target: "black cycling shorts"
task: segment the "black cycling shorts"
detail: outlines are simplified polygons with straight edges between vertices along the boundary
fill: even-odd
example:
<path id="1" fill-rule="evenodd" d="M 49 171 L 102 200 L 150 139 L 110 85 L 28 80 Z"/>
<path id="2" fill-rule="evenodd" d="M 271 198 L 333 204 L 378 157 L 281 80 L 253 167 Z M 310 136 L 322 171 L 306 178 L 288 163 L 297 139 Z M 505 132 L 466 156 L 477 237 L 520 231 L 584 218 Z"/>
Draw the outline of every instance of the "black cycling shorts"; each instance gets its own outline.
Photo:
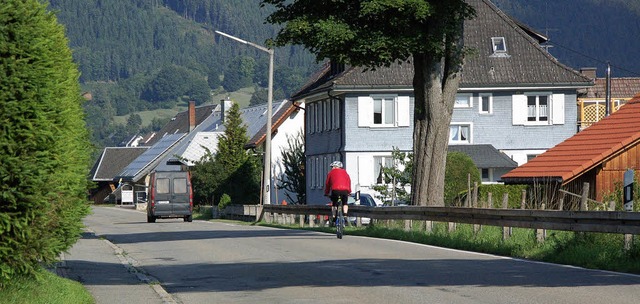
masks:
<path id="1" fill-rule="evenodd" d="M 348 203 L 348 197 L 350 194 L 350 192 L 346 190 L 333 190 L 330 197 L 332 202 L 332 206 L 337 206 L 338 204 L 338 197 L 341 197 L 343 205 L 347 205 Z"/>

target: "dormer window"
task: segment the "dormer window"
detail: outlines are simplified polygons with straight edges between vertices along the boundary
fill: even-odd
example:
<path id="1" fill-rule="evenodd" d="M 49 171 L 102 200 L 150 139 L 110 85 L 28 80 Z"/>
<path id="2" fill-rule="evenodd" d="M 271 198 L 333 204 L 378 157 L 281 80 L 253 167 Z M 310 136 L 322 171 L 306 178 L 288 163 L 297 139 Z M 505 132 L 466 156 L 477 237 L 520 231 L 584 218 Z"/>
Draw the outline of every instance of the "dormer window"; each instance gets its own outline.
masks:
<path id="1" fill-rule="evenodd" d="M 504 37 L 493 37 L 491 38 L 492 42 L 493 54 L 490 56 L 495 57 L 508 57 L 507 51 L 506 42 Z"/>

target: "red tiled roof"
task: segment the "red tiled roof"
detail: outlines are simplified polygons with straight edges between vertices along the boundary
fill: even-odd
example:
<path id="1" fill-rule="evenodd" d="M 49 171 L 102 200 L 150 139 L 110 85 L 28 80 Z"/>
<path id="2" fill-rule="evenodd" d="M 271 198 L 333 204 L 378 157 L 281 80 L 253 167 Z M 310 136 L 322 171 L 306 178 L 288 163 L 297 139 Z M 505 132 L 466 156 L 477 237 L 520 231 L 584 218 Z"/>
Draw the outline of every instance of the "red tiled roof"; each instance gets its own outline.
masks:
<path id="1" fill-rule="evenodd" d="M 605 160 L 625 148 L 640 142 L 640 93 L 624 105 L 618 111 L 603 119 L 519 167 L 502 176 L 502 180 L 508 183 L 530 181 L 538 179 L 555 179 L 564 184 L 572 180 L 587 171 L 600 164 Z"/>
<path id="2" fill-rule="evenodd" d="M 640 78 L 636 77 L 626 77 L 624 78 L 611 78 L 611 98 L 617 99 L 624 98 L 630 98 L 640 93 Z M 606 78 L 596 78 L 595 81 L 594 86 L 587 89 L 587 93 L 586 96 L 580 96 L 586 98 L 606 98 Z"/>

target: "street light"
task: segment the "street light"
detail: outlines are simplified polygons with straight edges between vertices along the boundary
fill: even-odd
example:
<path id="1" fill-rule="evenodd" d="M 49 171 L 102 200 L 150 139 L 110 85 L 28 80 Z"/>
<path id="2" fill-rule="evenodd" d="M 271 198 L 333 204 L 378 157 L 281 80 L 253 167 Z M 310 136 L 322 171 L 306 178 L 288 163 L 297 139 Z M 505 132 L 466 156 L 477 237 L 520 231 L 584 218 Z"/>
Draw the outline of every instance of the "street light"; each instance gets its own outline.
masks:
<path id="1" fill-rule="evenodd" d="M 274 72 L 273 68 L 274 60 L 274 50 L 269 48 L 264 47 L 219 31 L 214 32 L 220 35 L 232 39 L 236 41 L 256 48 L 269 54 L 269 64 L 268 87 L 267 114 L 267 120 L 264 157 L 264 164 L 263 177 L 264 183 L 262 193 L 263 204 L 270 204 L 271 170 L 271 144 L 272 122 L 272 109 L 273 87 L 273 76 Z"/>

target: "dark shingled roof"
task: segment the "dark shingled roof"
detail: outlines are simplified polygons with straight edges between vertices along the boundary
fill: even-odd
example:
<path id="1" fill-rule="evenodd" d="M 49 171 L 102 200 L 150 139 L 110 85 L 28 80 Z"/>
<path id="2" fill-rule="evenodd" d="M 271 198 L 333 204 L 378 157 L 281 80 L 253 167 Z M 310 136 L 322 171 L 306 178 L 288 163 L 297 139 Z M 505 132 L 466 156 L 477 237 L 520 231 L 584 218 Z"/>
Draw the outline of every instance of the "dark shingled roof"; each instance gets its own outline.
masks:
<path id="1" fill-rule="evenodd" d="M 467 56 L 463 70 L 460 88 L 525 87 L 547 86 L 584 87 L 592 85 L 592 81 L 578 72 L 560 63 L 539 45 L 539 41 L 545 37 L 535 34 L 527 27 L 520 24 L 500 10 L 488 0 L 468 0 L 468 3 L 475 7 L 477 14 L 476 18 L 465 21 L 464 42 L 466 47 L 473 49 L 473 53 Z M 310 83 L 294 96 L 293 100 L 330 89 L 341 90 L 352 89 L 367 90 L 379 88 L 402 89 L 411 89 L 414 70 L 411 61 L 384 67 L 380 67 L 373 71 L 367 71 L 362 67 L 347 67 L 344 72 L 331 76 L 329 64 L 325 65 L 323 69 L 311 79 Z M 492 37 L 504 37 L 508 56 L 493 56 Z"/>
<path id="2" fill-rule="evenodd" d="M 121 171 L 134 160 L 148 149 L 150 147 L 108 147 L 103 150 L 101 155 L 94 165 L 90 173 L 90 179 L 93 181 L 110 181 Z"/>
<path id="3" fill-rule="evenodd" d="M 519 165 L 505 154 L 499 151 L 489 144 L 483 144 L 479 145 L 448 145 L 448 152 L 461 152 L 470 156 L 470 157 L 478 168 L 515 168 Z"/>
<path id="4" fill-rule="evenodd" d="M 154 144 L 164 136 L 168 134 L 183 133 L 189 133 L 189 117 L 188 110 L 176 114 L 160 131 L 155 133 L 155 135 L 146 142 L 143 141 L 144 145 L 151 146 Z M 205 119 L 211 115 L 213 111 L 218 105 L 207 105 L 203 106 L 195 107 L 195 113 L 196 119 L 195 126 L 200 125 Z"/>

